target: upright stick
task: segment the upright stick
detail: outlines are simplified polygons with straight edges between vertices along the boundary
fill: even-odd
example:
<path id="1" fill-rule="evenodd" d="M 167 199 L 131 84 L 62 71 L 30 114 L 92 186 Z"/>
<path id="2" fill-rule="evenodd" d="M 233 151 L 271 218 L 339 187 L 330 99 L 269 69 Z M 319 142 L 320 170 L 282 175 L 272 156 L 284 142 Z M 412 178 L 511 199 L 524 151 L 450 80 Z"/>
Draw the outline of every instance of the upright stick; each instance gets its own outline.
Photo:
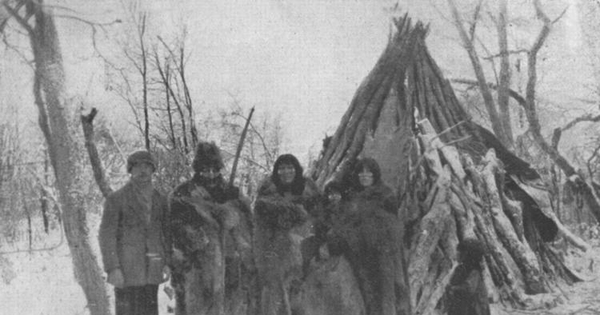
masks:
<path id="1" fill-rule="evenodd" d="M 248 128 L 253 114 L 255 109 L 256 108 L 252 107 L 241 135 L 240 138 L 235 156 L 230 176 L 229 180 L 229 184 L 232 185 L 234 181 L 238 163 L 244 143 Z"/>

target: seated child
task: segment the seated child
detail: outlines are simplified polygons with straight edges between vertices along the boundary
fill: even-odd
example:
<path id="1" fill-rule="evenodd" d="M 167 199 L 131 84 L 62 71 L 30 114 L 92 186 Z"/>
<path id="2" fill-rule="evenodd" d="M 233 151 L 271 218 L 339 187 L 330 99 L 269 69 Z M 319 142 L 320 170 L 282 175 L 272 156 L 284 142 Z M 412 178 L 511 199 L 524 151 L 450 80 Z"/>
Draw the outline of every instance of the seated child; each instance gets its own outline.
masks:
<path id="1" fill-rule="evenodd" d="M 451 280 L 448 290 L 448 315 L 489 315 L 490 313 L 487 291 L 484 282 L 482 272 L 482 260 L 485 253 L 485 249 L 481 242 L 476 239 L 467 239 L 458 244 L 458 257 L 460 265 L 457 268 Z"/>

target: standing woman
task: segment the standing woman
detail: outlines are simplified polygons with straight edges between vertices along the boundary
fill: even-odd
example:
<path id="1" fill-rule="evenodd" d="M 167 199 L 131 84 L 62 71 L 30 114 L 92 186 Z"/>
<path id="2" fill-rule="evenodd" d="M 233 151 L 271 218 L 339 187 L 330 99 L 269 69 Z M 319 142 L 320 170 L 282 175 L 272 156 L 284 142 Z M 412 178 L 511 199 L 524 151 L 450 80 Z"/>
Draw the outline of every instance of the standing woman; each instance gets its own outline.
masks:
<path id="1" fill-rule="evenodd" d="M 381 172 L 378 162 L 372 158 L 364 158 L 358 160 L 351 175 L 351 191 L 349 195 L 350 199 L 351 211 L 358 211 L 357 207 L 370 208 L 377 207 L 391 214 L 397 215 L 398 210 L 398 206 L 395 195 L 392 189 L 383 182 L 381 178 Z"/>
<path id="2" fill-rule="evenodd" d="M 404 258 L 403 241 L 403 225 L 397 216 L 397 202 L 392 189 L 384 184 L 381 179 L 381 172 L 378 164 L 373 158 L 364 158 L 357 161 L 350 176 L 349 184 L 352 188 L 344 205 L 344 215 L 339 224 L 335 225 L 328 234 L 328 246 L 333 255 L 343 254 L 348 259 L 356 277 L 365 305 L 367 315 L 411 315 L 406 263 Z"/>
<path id="3" fill-rule="evenodd" d="M 300 242 L 310 234 L 310 224 L 309 216 L 319 204 L 320 198 L 319 190 L 313 181 L 303 176 L 303 170 L 297 158 L 289 153 L 277 157 L 271 176 L 264 181 L 259 188 L 254 212 L 256 217 L 255 252 L 261 290 L 261 315 L 291 315 L 292 282 L 297 284 L 302 275 L 302 257 L 300 249 Z"/>

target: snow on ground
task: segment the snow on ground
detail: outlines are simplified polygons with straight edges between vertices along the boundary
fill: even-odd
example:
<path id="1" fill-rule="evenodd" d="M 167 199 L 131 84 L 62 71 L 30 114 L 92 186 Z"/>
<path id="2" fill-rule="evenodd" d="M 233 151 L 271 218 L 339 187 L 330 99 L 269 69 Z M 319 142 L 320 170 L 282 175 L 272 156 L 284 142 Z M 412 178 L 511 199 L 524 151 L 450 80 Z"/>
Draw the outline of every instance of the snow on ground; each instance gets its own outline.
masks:
<path id="1" fill-rule="evenodd" d="M 86 301 L 82 290 L 75 280 L 69 249 L 65 240 L 61 242 L 61 232 L 55 230 L 43 240 L 36 241 L 33 245 L 33 249 L 54 248 L 47 250 L 4 254 L 0 255 L 0 314 L 39 315 L 87 315 Z M 99 226 L 99 215 L 90 215 L 89 219 L 90 233 L 90 242 L 94 251 L 98 253 L 97 231 Z M 159 290 L 160 315 L 168 314 L 167 305 L 172 303 L 164 292 L 163 285 Z M 25 241 L 8 247 L 5 243 L 0 245 L 0 252 L 14 251 L 28 248 L 28 243 Z M 112 286 L 108 286 L 109 290 L 112 304 Z"/>
<path id="2" fill-rule="evenodd" d="M 33 248 L 37 249 L 58 246 L 54 249 L 6 254 L 0 254 L 0 314 L 41 315 L 85 315 L 89 314 L 83 292 L 75 280 L 69 250 L 65 241 L 61 241 L 61 235 L 57 229 L 48 236 L 43 235 L 34 242 Z M 552 315 L 575 314 L 600 314 L 600 254 L 600 243 L 596 242 L 592 251 L 584 255 L 576 253 L 568 257 L 570 265 L 589 278 L 589 281 L 581 282 L 569 287 L 562 288 L 565 296 L 555 293 L 536 297 L 550 301 L 543 309 L 509 310 L 500 305 L 492 305 L 492 315 L 523 314 L 545 314 Z M 98 254 L 97 232 L 99 224 L 99 215 L 89 215 L 90 242 L 94 251 Z M 168 305 L 172 306 L 174 302 L 168 298 L 164 291 L 164 285 L 159 288 L 160 315 L 173 314 L 168 312 Z M 0 241 L 0 253 L 20 249 L 27 249 L 27 241 L 9 246 Z M 112 299 L 112 287 L 108 286 L 109 290 Z"/>

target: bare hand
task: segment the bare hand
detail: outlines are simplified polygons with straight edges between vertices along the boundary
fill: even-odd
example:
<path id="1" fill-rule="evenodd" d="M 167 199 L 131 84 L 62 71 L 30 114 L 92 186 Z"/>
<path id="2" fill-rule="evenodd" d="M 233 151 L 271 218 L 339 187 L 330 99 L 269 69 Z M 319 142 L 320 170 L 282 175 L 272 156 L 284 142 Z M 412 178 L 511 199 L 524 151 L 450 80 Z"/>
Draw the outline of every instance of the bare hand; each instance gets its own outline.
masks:
<path id="1" fill-rule="evenodd" d="M 170 279 L 171 275 L 171 270 L 169 266 L 165 265 L 163 268 L 162 272 L 163 276 L 163 282 L 168 281 Z"/>
<path id="2" fill-rule="evenodd" d="M 110 271 L 107 278 L 107 282 L 118 288 L 120 288 L 124 287 L 124 278 L 121 269 L 117 268 Z"/>

